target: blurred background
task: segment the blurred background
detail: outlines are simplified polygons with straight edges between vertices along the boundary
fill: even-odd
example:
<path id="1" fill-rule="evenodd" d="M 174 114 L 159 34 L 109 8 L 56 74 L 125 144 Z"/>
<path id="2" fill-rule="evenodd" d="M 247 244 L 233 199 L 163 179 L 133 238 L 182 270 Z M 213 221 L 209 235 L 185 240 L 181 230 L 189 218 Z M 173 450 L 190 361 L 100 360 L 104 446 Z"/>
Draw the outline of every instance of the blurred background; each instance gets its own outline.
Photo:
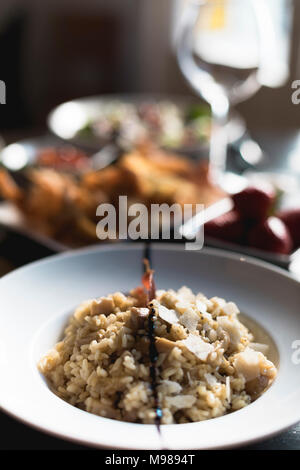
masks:
<path id="1" fill-rule="evenodd" d="M 174 55 L 174 36 L 185 5 L 185 0 L 109 0 L 86 0 L 82 2 L 78 0 L 0 0 L 0 48 L 1 66 L 0 79 L 5 81 L 7 86 L 7 105 L 0 108 L 0 131 L 10 141 L 27 133 L 32 134 L 45 127 L 45 116 L 58 103 L 78 97 L 104 93 L 142 91 L 191 93 L 180 72 Z M 299 59 L 300 1 L 269 0 L 278 31 L 284 23 L 288 28 L 289 42 L 287 50 L 290 72 L 290 77 L 283 86 L 275 90 L 262 87 L 256 95 L 239 106 L 239 110 L 246 120 L 250 129 L 260 128 L 297 128 L 299 123 L 299 109 L 291 103 L 291 82 L 300 75 Z"/>
<path id="2" fill-rule="evenodd" d="M 300 155 L 299 107 L 292 102 L 293 82 L 300 77 L 300 0 L 87 0 L 0 0 L 0 80 L 6 85 L 6 103 L 0 106 L 0 147 L 9 146 L 1 151 L 0 190 L 0 231 L 10 247 L 15 247 L 16 228 L 32 240 L 36 233 L 44 233 L 49 238 L 64 241 L 72 219 L 73 229 L 82 235 L 79 245 L 96 242 L 96 206 L 105 200 L 116 204 L 118 195 L 123 194 L 149 205 L 154 202 L 203 203 L 206 207 L 237 191 L 258 175 L 296 205 L 299 213 Z M 124 94 L 149 94 L 145 101 L 125 103 Z M 234 240 L 234 230 L 230 228 L 230 241 L 249 246 L 244 233 Z M 87 100 L 59 106 L 63 103 L 86 97 L 97 97 L 94 103 Z M 33 249 L 21 251 L 29 256 L 17 261 L 21 264 L 32 259 Z M 176 103 L 176 96 L 190 96 L 194 102 Z M 68 163 L 71 167 L 67 179 L 64 172 Z M 57 109 L 50 123 L 48 113 Z M 96 172 L 86 177 L 81 174 L 90 170 Z M 290 254 L 293 249 L 284 247 L 284 254 Z M 7 247 L 2 242 L 0 249 L 4 254 Z M 266 241 L 262 249 L 271 251 Z M 290 208 L 289 203 L 275 209 Z M 69 191 L 67 211 L 65 194 Z M 97 107 L 97 116 L 93 114 L 92 107 Z M 79 246 L 68 242 L 64 247 Z M 166 150 L 174 154 L 170 160 Z M 147 150 L 140 147 L 147 142 Z M 45 166 L 53 171 L 42 171 Z"/>

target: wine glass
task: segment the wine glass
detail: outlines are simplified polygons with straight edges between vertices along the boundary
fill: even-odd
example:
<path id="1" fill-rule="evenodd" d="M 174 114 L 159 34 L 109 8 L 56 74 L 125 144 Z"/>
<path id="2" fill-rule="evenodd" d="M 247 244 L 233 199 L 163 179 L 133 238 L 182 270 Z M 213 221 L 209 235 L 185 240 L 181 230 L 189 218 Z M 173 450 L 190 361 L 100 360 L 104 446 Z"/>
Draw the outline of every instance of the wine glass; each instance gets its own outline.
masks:
<path id="1" fill-rule="evenodd" d="M 256 93 L 263 84 L 269 86 L 280 86 L 286 77 L 279 71 L 278 64 L 274 59 L 273 26 L 265 0 L 188 0 L 186 4 L 180 21 L 177 42 L 177 57 L 180 68 L 187 81 L 200 96 L 210 104 L 212 115 L 212 133 L 209 159 L 211 175 L 215 182 L 230 192 L 234 191 L 232 176 L 226 172 L 227 148 L 227 137 L 226 126 L 228 122 L 232 106 L 247 99 Z"/>

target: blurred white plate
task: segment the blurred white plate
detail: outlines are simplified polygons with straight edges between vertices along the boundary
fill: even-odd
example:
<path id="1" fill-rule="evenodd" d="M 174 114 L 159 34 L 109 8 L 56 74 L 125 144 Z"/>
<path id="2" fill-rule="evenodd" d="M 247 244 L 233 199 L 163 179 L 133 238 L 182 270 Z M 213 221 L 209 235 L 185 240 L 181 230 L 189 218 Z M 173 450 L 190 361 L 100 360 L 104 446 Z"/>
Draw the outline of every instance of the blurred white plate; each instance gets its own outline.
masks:
<path id="1" fill-rule="evenodd" d="M 299 314 L 300 294 L 299 283 L 283 271 L 265 263 L 216 250 L 208 249 L 199 252 L 191 251 L 172 245 L 156 245 L 153 249 L 153 263 L 158 288 L 178 288 L 184 284 L 196 291 L 202 291 L 209 296 L 217 295 L 235 301 L 245 316 L 259 324 L 272 338 L 279 356 L 279 371 L 275 382 L 265 394 L 247 407 L 222 417 L 197 423 L 166 425 L 161 426 L 162 440 L 155 425 L 127 423 L 96 416 L 71 406 L 52 393 L 37 370 L 37 361 L 59 338 L 67 318 L 74 307 L 85 299 L 115 291 L 127 291 L 140 283 L 143 244 L 126 244 L 74 251 L 70 254 L 58 255 L 17 270 L 0 280 L 0 307 L 2 314 L 0 334 L 0 352 L 1 372 L 0 405 L 5 412 L 38 429 L 66 439 L 97 447 L 133 449 L 205 449 L 229 447 L 245 444 L 268 437 L 285 429 L 300 420 L 300 365 L 292 360 L 296 340 L 300 341 L 300 318 Z"/>
<path id="2" fill-rule="evenodd" d="M 178 95 L 158 94 L 112 94 L 88 97 L 74 100 L 61 104 L 54 109 L 48 116 L 48 127 L 54 134 L 63 139 L 88 149 L 95 151 L 99 150 L 100 143 L 99 138 L 91 136 L 85 137 L 77 134 L 88 122 L 93 122 L 101 115 L 103 106 L 110 102 L 120 102 L 132 104 L 140 104 L 146 102 L 158 102 L 165 101 L 174 103 L 180 108 L 184 108 L 189 105 L 201 103 L 201 100 L 191 97 Z M 236 112 L 228 125 L 228 130 L 229 142 L 233 142 L 239 139 L 245 133 L 245 124 L 242 118 Z M 199 156 L 199 152 L 207 157 L 209 148 L 209 142 L 192 147 L 186 147 L 170 148 L 169 151 L 177 151 L 192 156 Z"/>

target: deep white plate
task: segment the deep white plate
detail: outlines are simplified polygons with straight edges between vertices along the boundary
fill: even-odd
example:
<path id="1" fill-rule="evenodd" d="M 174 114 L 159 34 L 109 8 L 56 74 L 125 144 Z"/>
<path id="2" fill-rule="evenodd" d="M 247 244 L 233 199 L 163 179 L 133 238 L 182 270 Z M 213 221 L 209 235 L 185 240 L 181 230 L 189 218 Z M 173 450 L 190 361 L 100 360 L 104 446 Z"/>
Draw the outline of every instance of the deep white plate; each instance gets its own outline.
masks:
<path id="1" fill-rule="evenodd" d="M 220 448 L 241 445 L 273 435 L 300 421 L 300 366 L 295 359 L 300 358 L 300 354 L 292 347 L 300 343 L 300 284 L 282 270 L 260 261 L 213 249 L 198 251 L 185 251 L 183 246 L 157 244 L 153 249 L 153 263 L 158 288 L 178 288 L 183 285 L 187 285 L 197 292 L 202 291 L 209 296 L 217 295 L 236 302 L 245 316 L 259 323 L 274 341 L 279 358 L 279 371 L 275 382 L 265 394 L 249 406 L 226 416 L 198 423 L 169 425 L 162 425 L 162 440 L 154 425 L 125 423 L 96 416 L 69 405 L 52 393 L 38 371 L 36 365 L 38 360 L 60 337 L 64 325 L 73 308 L 84 299 L 109 293 L 117 290 L 126 291 L 139 284 L 142 268 L 143 244 L 122 244 L 85 249 L 59 255 L 29 265 L 13 272 L 0 280 L 0 309 L 2 318 L 0 332 L 0 368 L 1 372 L 0 405 L 6 412 L 32 426 L 60 437 L 93 446 L 132 449 L 203 449 Z"/>

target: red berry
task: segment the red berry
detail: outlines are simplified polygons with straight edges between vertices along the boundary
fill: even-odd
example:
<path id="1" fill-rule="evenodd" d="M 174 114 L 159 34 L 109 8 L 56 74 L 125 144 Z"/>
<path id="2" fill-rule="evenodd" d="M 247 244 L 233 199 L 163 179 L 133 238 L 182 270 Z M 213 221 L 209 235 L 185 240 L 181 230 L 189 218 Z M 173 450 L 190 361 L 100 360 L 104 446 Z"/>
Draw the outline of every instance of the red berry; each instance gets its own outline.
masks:
<path id="1" fill-rule="evenodd" d="M 266 218 L 274 203 L 276 195 L 273 187 L 268 184 L 260 186 L 250 186 L 232 196 L 233 201 L 235 210 L 238 211 L 241 216 L 248 219 L 259 220 Z"/>
<path id="2" fill-rule="evenodd" d="M 300 247 L 300 209 L 291 209 L 289 210 L 281 211 L 277 216 L 283 221 L 288 228 L 292 238 L 294 247 L 296 249 Z"/>
<path id="3" fill-rule="evenodd" d="M 215 238 L 231 242 L 241 243 L 245 232 L 244 224 L 239 214 L 235 211 L 230 211 L 210 221 L 205 224 L 205 235 Z"/>
<path id="4" fill-rule="evenodd" d="M 270 252 L 285 254 L 291 253 L 292 245 L 292 240 L 289 232 L 286 226 L 279 218 L 275 217 L 270 217 L 265 220 L 261 222 L 257 225 L 253 227 L 249 234 L 248 238 L 248 242 L 249 246 L 253 247 Z"/>

